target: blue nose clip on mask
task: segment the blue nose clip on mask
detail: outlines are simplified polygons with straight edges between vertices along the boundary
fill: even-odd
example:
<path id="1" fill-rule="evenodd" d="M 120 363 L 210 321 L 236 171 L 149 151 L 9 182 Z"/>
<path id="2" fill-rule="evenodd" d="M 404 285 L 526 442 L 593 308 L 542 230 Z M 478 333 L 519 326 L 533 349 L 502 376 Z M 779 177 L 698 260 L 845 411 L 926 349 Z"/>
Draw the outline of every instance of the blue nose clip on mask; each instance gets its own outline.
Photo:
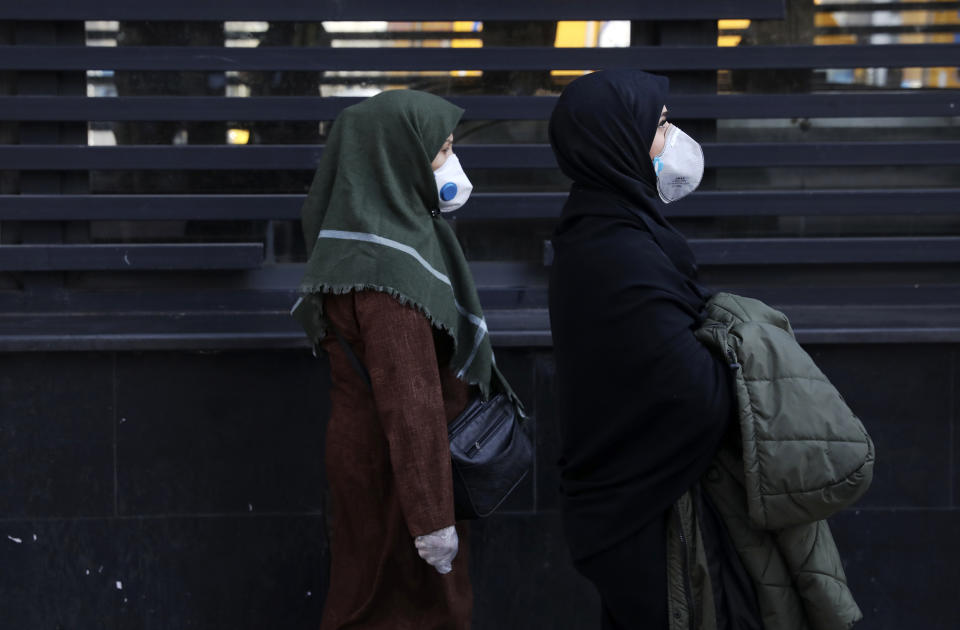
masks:
<path id="1" fill-rule="evenodd" d="M 437 184 L 440 203 L 439 210 L 443 212 L 453 212 L 464 205 L 472 192 L 473 186 L 461 167 L 459 160 L 455 154 L 451 154 L 440 168 L 434 172 Z"/>

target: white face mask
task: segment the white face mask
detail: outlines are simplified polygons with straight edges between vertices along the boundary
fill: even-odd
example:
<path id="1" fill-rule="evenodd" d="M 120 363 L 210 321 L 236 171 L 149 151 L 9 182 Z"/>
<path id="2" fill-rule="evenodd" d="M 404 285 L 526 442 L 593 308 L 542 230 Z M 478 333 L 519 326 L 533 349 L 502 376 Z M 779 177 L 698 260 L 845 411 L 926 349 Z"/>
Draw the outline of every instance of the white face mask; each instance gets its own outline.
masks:
<path id="1" fill-rule="evenodd" d="M 434 171 L 440 202 L 439 211 L 444 212 L 451 212 L 457 210 L 465 204 L 472 191 L 473 187 L 463 170 L 456 155 L 451 153 L 440 168 Z"/>
<path id="2" fill-rule="evenodd" d="M 671 203 L 693 192 L 701 182 L 704 171 L 704 161 L 702 149 L 698 143 L 678 128 L 671 124 L 666 133 L 665 144 L 661 153 L 652 160 L 657 178 L 657 187 L 660 198 L 666 203 Z"/>

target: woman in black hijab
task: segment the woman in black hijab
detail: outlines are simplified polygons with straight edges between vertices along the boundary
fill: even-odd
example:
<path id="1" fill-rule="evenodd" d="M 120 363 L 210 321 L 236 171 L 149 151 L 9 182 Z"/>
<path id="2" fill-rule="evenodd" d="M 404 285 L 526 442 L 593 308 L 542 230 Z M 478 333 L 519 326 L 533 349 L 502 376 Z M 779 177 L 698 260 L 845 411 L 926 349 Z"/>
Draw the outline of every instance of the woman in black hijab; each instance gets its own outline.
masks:
<path id="1" fill-rule="evenodd" d="M 580 78 L 569 85 L 560 98 L 550 121 L 550 140 L 561 169 L 574 183 L 553 240 L 555 255 L 550 278 L 550 309 L 563 440 L 561 466 L 565 533 L 577 568 L 596 585 L 603 603 L 604 628 L 667 628 L 666 529 L 671 506 L 705 474 L 733 417 L 733 399 L 727 367 L 693 336 L 709 293 L 698 284 L 695 258 L 684 237 L 662 216 L 663 204 L 690 192 L 699 183 L 703 167 L 700 146 L 666 120 L 667 79 L 638 71 L 603 71 Z"/>

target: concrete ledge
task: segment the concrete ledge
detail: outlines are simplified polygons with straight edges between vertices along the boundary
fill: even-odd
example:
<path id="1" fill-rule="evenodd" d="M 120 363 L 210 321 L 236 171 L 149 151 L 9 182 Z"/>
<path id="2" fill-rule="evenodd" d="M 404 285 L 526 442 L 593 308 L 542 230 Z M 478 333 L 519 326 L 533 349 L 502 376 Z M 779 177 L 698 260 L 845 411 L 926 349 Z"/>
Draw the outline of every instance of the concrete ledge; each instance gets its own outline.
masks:
<path id="1" fill-rule="evenodd" d="M 306 339 L 286 310 L 207 312 L 175 311 L 162 312 L 44 313 L 6 313 L 0 316 L 0 352 L 191 350 L 207 351 L 245 349 L 310 349 Z M 853 306 L 789 306 L 784 308 L 793 323 L 797 337 L 802 343 L 819 344 L 937 343 L 960 343 L 960 306 Z M 547 308 L 529 309 L 493 309 L 485 312 L 494 345 L 501 347 L 551 348 L 552 344 Z"/>

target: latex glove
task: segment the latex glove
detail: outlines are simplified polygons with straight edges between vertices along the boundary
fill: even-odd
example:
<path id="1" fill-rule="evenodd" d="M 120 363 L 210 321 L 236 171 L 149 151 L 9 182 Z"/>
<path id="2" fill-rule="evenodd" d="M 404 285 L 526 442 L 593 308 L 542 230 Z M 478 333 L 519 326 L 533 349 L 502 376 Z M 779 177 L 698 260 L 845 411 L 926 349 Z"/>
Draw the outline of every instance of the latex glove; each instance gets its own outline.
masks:
<path id="1" fill-rule="evenodd" d="M 421 558 L 436 569 L 441 574 L 449 573 L 452 569 L 452 562 L 458 553 L 459 541 L 455 526 L 450 526 L 415 538 L 415 545 Z"/>

